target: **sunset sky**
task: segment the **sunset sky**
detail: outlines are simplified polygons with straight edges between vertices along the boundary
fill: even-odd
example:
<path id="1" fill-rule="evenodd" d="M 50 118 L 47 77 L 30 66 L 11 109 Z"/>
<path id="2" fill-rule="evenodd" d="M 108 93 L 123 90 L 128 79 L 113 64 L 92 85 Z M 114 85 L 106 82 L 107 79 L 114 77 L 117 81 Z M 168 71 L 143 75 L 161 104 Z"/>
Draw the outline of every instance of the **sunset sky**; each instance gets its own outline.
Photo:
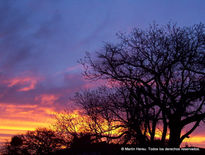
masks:
<path id="1" fill-rule="evenodd" d="M 0 143 L 14 134 L 23 133 L 27 130 L 33 130 L 38 127 L 48 127 L 49 123 L 53 121 L 53 113 L 61 111 L 72 104 L 69 100 L 73 93 L 82 89 L 96 86 L 81 77 L 82 67 L 76 62 L 84 56 L 86 51 L 93 53 L 102 48 L 105 42 L 116 42 L 116 32 L 125 32 L 129 33 L 134 27 L 145 28 L 154 22 L 161 24 L 166 24 L 171 21 L 176 23 L 181 26 L 190 26 L 201 22 L 205 23 L 205 0 L 104 0 L 1 0 L 0 3 Z M 202 126 L 192 134 L 194 137 L 187 140 L 189 144 L 205 147 L 205 126 Z"/>

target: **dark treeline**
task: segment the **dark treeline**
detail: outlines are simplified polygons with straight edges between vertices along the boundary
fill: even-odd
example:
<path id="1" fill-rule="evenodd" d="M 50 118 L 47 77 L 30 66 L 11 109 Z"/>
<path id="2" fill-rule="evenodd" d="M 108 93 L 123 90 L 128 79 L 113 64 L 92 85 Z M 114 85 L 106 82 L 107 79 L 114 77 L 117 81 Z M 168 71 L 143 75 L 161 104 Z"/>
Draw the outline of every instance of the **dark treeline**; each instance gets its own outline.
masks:
<path id="1" fill-rule="evenodd" d="M 205 118 L 205 30 L 204 24 L 200 24 L 189 27 L 180 27 L 175 24 L 170 23 L 165 26 L 159 26 L 153 23 L 147 30 L 135 29 L 128 36 L 121 33 L 117 35 L 120 41 L 116 44 L 106 43 L 104 49 L 92 56 L 88 53 L 80 62 L 84 67 L 84 78 L 91 80 L 104 80 L 108 82 L 110 86 L 104 86 L 90 90 L 85 90 L 77 93 L 72 99 L 76 105 L 80 107 L 82 117 L 77 118 L 68 113 L 58 115 L 57 120 L 53 130 L 41 129 L 29 132 L 24 135 L 13 136 L 12 141 L 5 146 L 6 155 L 14 152 L 21 154 L 23 150 L 25 154 L 40 154 L 65 150 L 75 150 L 93 148 L 106 148 L 111 150 L 120 149 L 121 146 L 131 145 L 141 147 L 146 147 L 150 146 L 157 147 L 179 147 L 185 138 L 189 138 L 190 134 L 200 125 L 202 125 Z"/>

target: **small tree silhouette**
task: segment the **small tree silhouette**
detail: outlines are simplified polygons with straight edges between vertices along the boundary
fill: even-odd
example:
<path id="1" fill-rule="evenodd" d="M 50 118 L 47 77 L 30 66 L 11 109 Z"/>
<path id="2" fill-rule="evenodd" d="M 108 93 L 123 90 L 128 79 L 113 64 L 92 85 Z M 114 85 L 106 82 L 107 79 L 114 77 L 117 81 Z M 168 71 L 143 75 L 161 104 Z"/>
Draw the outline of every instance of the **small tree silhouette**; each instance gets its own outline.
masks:
<path id="1" fill-rule="evenodd" d="M 28 131 L 27 133 L 23 135 L 19 135 L 13 136 L 10 143 L 6 144 L 5 148 L 4 149 L 4 154 L 14 154 L 18 155 L 27 154 L 46 154 L 54 152 L 61 149 L 66 145 L 64 140 L 57 135 L 58 134 L 53 131 L 45 128 L 40 128 L 42 129 L 37 129 L 34 131 Z"/>

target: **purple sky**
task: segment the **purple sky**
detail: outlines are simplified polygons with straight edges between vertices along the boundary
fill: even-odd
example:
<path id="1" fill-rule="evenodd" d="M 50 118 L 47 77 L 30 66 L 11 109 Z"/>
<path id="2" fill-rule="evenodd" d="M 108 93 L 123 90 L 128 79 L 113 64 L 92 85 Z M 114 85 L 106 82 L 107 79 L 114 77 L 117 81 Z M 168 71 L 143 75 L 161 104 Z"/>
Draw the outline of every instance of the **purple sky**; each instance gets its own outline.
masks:
<path id="1" fill-rule="evenodd" d="M 84 56 L 86 51 L 94 52 L 102 48 L 105 42 L 115 42 L 116 38 L 115 34 L 118 32 L 128 32 L 135 27 L 145 28 L 154 21 L 159 24 L 166 24 L 171 21 L 176 23 L 181 26 L 189 26 L 200 22 L 205 23 L 205 0 L 108 0 L 1 0 L 0 3 L 0 106 L 1 118 L 10 120 L 15 119 L 11 112 L 11 107 L 14 107 L 13 112 L 19 114 L 19 120 L 27 120 L 26 116 L 21 115 L 22 112 L 26 112 L 30 109 L 32 115 L 32 107 L 23 108 L 22 105 L 36 105 L 41 108 L 50 106 L 50 110 L 56 111 L 64 108 L 68 101 L 69 95 L 80 89 L 91 87 L 86 81 L 81 78 L 81 70 L 77 61 Z M 52 102 L 52 104 L 45 104 L 45 102 Z M 46 112 L 44 108 L 40 113 Z"/>
<path id="2" fill-rule="evenodd" d="M 0 66 L 1 72 L 8 74 L 17 74 L 27 70 L 42 73 L 48 75 L 63 71 L 68 67 L 77 65 L 76 61 L 84 55 L 85 51 L 94 51 L 102 47 L 104 41 L 111 41 L 115 40 L 115 33 L 120 31 L 124 32 L 128 32 L 134 27 L 146 27 L 154 21 L 160 24 L 165 24 L 171 21 L 176 22 L 180 25 L 190 25 L 205 21 L 205 1 L 201 0 L 125 0 L 53 0 L 7 0 L 0 2 L 0 45 L 1 53 Z"/>

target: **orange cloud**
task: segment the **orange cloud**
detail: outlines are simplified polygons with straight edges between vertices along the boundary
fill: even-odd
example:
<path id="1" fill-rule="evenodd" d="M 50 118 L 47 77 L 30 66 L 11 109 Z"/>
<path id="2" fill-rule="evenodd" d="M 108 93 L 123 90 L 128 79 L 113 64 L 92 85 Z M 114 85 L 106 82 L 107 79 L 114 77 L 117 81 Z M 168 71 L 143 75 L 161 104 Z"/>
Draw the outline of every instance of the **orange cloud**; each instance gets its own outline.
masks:
<path id="1" fill-rule="evenodd" d="M 0 103 L 1 107 L 0 120 L 0 129 L 17 129 L 24 130 L 22 129 L 29 130 L 30 130 L 35 128 L 44 126 L 48 126 L 53 119 L 52 114 L 56 112 L 55 111 L 54 108 L 50 107 L 42 107 L 39 105 L 22 105 L 4 104 Z"/>
<path id="2" fill-rule="evenodd" d="M 35 130 L 36 128 L 43 127 L 48 127 L 55 121 L 55 117 L 52 117 L 55 112 L 55 109 L 51 107 L 43 107 L 40 105 L 18 105 L 12 104 L 0 103 L 0 112 L 1 110 L 0 117 L 0 143 L 5 141 L 6 140 L 11 139 L 9 138 L 13 136 L 12 135 L 20 134 L 24 133 L 29 130 Z"/>
<path id="3" fill-rule="evenodd" d="M 35 98 L 36 101 L 40 101 L 41 104 L 46 105 L 50 105 L 54 103 L 59 97 L 57 95 L 51 94 L 42 94 L 44 95 L 40 95 L 40 96 Z"/>
<path id="4" fill-rule="evenodd" d="M 35 87 L 39 79 L 38 78 L 30 77 L 17 77 L 13 79 L 7 81 L 8 85 L 8 87 L 12 87 L 16 85 L 20 86 L 21 88 L 17 90 L 20 91 L 27 91 L 31 90 L 36 88 Z"/>

